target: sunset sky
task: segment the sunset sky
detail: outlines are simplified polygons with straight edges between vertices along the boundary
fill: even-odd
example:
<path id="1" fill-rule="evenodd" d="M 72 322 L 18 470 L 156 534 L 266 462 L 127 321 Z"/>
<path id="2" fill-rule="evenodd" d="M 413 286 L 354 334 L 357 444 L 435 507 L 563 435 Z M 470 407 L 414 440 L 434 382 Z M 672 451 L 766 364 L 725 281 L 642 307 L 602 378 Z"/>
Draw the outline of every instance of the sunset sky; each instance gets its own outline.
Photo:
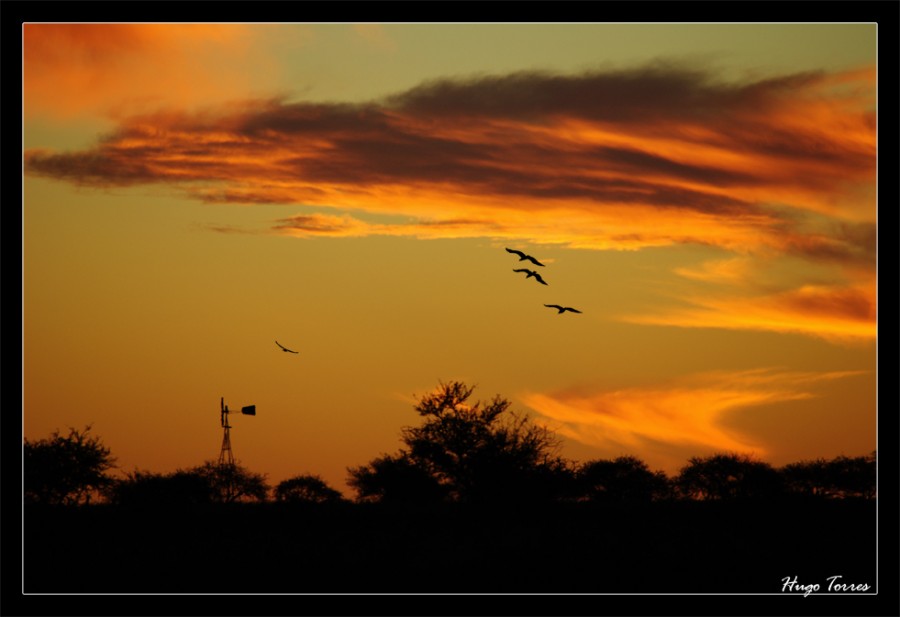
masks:
<path id="1" fill-rule="evenodd" d="M 633 455 L 672 475 L 693 456 L 738 451 L 778 465 L 811 458 L 865 455 L 876 448 L 876 24 L 51 24 L 24 25 L 23 357 L 25 438 L 37 439 L 90 424 L 116 456 L 120 470 L 175 471 L 219 456 L 221 396 L 232 409 L 255 403 L 258 415 L 233 417 L 232 444 L 238 462 L 276 482 L 304 472 L 319 475 L 349 496 L 346 469 L 399 449 L 401 427 L 420 423 L 413 402 L 443 381 L 465 380 L 485 401 L 498 394 L 563 436 L 562 456 L 577 461 Z M 546 265 L 522 264 L 504 248 L 522 249 Z M 539 269 L 546 287 L 512 270 Z M 575 306 L 583 313 L 558 314 L 543 304 Z M 274 340 L 300 353 L 284 354 Z"/>

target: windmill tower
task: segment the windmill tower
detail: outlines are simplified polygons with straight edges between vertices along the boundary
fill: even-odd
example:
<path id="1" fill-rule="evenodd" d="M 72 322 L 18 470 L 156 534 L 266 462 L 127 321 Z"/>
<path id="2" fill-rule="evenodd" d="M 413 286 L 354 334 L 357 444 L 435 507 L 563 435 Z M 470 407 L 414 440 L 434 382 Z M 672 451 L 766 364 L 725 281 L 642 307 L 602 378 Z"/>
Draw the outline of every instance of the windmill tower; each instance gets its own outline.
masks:
<path id="1" fill-rule="evenodd" d="M 224 431 L 222 444 L 218 458 L 218 467 L 233 467 L 235 463 L 230 436 L 230 431 L 231 427 L 228 420 L 229 413 L 234 413 L 229 410 L 228 406 L 224 404 L 224 398 L 223 396 L 220 403 L 221 425 Z M 240 414 L 256 416 L 255 405 L 242 407 Z"/>

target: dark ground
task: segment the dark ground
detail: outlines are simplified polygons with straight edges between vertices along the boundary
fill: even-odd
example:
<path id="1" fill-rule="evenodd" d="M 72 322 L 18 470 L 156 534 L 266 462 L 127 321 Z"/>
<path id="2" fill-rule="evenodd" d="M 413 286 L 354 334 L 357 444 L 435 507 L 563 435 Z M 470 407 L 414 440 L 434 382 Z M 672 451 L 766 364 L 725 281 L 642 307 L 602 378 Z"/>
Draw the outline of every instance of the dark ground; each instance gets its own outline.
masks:
<path id="1" fill-rule="evenodd" d="M 798 585 L 817 584 L 826 592 L 829 577 L 839 575 L 841 583 L 867 584 L 876 591 L 876 546 L 875 501 L 832 501 L 754 504 L 686 502 L 615 508 L 584 504 L 497 508 L 352 505 L 316 507 L 281 504 L 241 504 L 147 511 L 96 505 L 73 509 L 26 509 L 24 515 L 24 589 L 26 593 L 595 593 L 782 593 L 784 577 L 797 577 Z"/>

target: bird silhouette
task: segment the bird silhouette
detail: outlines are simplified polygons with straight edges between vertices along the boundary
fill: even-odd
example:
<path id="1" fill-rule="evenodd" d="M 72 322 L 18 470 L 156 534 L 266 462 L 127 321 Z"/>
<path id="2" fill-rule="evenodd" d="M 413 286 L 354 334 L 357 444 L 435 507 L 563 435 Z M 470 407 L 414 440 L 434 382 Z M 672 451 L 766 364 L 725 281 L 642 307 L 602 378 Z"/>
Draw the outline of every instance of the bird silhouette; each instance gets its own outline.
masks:
<path id="1" fill-rule="evenodd" d="M 297 354 L 300 352 L 298 352 L 287 348 L 282 345 L 276 340 L 276 345 L 277 345 L 285 352 Z"/>
<path id="2" fill-rule="evenodd" d="M 515 254 L 519 256 L 519 261 L 527 260 L 533 263 L 538 266 L 545 266 L 533 257 L 524 253 L 524 252 L 517 250 L 506 248 L 505 250 L 510 253 Z"/>
<path id="3" fill-rule="evenodd" d="M 575 313 L 581 313 L 581 311 L 570 307 L 564 307 L 556 304 L 550 305 L 551 304 L 546 304 L 543 306 L 558 309 L 558 314 L 561 314 L 567 311 Z"/>
<path id="4" fill-rule="evenodd" d="M 513 272 L 523 272 L 527 273 L 526 278 L 535 277 L 536 281 L 544 285 L 548 285 L 537 272 L 532 270 L 526 269 L 514 269 Z"/>

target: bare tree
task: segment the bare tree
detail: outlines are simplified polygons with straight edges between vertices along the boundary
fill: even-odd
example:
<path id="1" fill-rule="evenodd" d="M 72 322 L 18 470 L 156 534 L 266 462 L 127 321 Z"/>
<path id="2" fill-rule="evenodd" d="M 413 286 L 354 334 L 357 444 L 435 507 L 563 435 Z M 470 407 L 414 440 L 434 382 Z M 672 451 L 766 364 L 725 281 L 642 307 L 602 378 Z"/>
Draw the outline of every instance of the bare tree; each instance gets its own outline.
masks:
<path id="1" fill-rule="evenodd" d="M 72 428 L 65 437 L 57 431 L 47 438 L 36 441 L 25 439 L 23 453 L 24 475 L 24 498 L 26 503 L 37 503 L 61 505 L 72 505 L 89 503 L 92 497 L 110 485 L 114 481 L 107 473 L 114 465 L 115 460 L 111 455 L 110 449 L 103 444 L 100 438 L 89 434 L 91 426 L 87 426 L 83 431 Z"/>

